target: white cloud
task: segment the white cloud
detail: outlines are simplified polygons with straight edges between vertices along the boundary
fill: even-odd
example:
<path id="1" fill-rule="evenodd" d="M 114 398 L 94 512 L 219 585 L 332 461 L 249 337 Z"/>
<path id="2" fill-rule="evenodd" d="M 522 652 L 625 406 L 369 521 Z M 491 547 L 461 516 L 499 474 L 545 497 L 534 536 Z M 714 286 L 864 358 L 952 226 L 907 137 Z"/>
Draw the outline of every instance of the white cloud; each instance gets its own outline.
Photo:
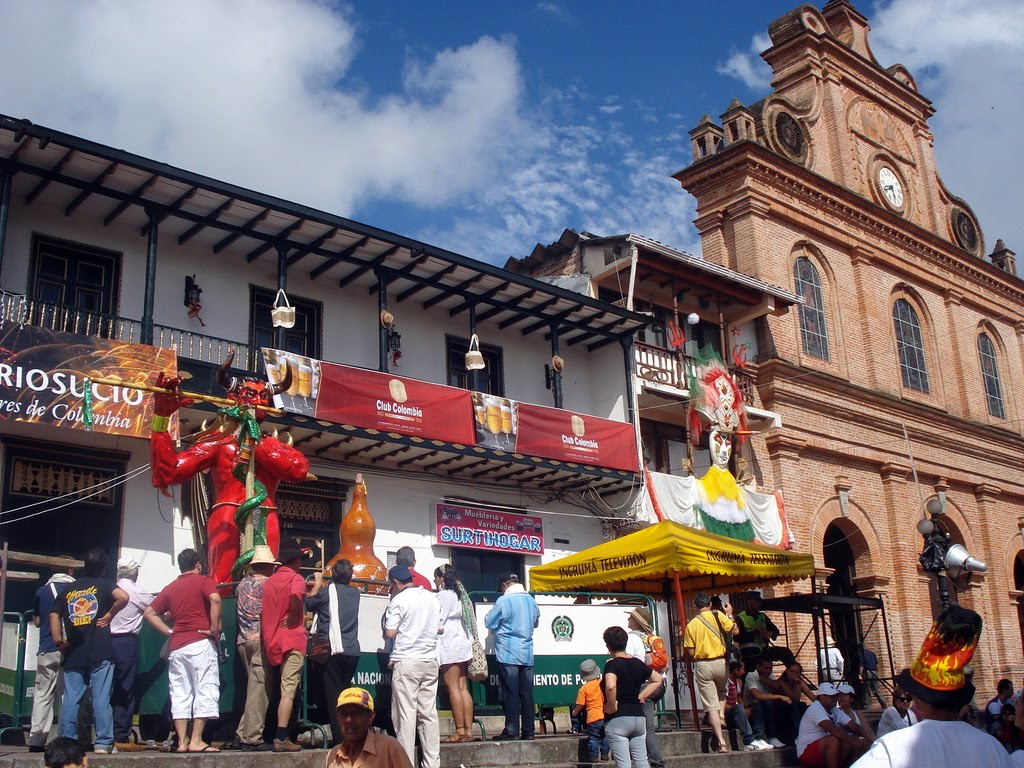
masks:
<path id="1" fill-rule="evenodd" d="M 770 47 L 770 38 L 764 33 L 759 33 L 753 37 L 748 51 L 733 51 L 727 59 L 716 66 L 716 71 L 721 74 L 737 78 L 753 91 L 763 91 L 769 89 L 771 78 L 771 71 L 767 64 L 760 58 L 760 53 Z"/>
<path id="2" fill-rule="evenodd" d="M 518 114 L 521 85 L 514 41 L 483 37 L 471 44 L 439 52 L 431 61 L 407 60 L 401 92 L 372 96 L 348 74 L 359 47 L 355 22 L 343 11 L 312 0 L 183 0 L 173 3 L 123 3 L 112 0 L 72 3 L 42 0 L 28 4 L 6 3 L 0 11 L 0 44 L 9 74 L 0 81 L 0 110 L 219 178 L 347 215 L 370 200 L 385 197 L 424 206 L 447 203 L 490 177 L 497 156 L 525 130 Z M 22 75 L 13 77 L 12 61 Z"/>

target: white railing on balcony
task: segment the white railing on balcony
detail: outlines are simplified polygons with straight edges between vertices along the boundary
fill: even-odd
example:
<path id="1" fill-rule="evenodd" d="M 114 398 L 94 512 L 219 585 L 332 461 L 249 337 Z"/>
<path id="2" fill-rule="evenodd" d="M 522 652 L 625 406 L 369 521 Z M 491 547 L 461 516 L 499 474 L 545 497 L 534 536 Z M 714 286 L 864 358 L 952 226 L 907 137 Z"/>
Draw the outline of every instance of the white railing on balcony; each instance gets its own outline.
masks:
<path id="1" fill-rule="evenodd" d="M 691 357 L 675 351 L 641 342 L 634 342 L 636 373 L 639 378 L 683 390 L 688 389 L 687 370 L 691 362 Z M 730 370 L 736 381 L 746 404 L 753 404 L 755 373 L 749 368 L 732 367 Z"/>
<path id="2" fill-rule="evenodd" d="M 674 351 L 640 342 L 634 344 L 635 354 L 636 375 L 645 380 L 681 389 L 686 389 L 685 361 L 686 357 Z"/>
<path id="3" fill-rule="evenodd" d="M 116 340 L 126 343 L 140 343 L 142 327 L 141 321 L 88 311 L 69 306 L 31 300 L 24 296 L 2 292 L 0 296 L 0 320 L 37 326 L 52 330 Z M 234 367 L 251 371 L 255 369 L 256 358 L 255 351 L 245 343 L 156 324 L 154 324 L 154 346 L 175 349 L 179 357 L 219 365 L 231 351 L 235 351 Z"/>

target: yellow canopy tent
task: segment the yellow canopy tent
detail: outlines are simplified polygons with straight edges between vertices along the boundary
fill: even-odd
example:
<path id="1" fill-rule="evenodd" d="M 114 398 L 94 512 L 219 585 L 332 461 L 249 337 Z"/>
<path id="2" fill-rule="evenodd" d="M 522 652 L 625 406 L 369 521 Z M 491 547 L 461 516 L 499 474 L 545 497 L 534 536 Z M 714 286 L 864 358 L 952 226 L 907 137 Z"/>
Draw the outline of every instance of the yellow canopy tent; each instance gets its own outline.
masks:
<path id="1" fill-rule="evenodd" d="M 686 626 L 686 615 L 683 592 L 732 592 L 812 577 L 815 569 L 813 556 L 730 539 L 666 520 L 639 531 L 549 563 L 532 568 L 529 573 L 530 590 L 536 592 L 553 592 L 583 590 L 642 593 L 660 597 L 667 595 L 671 584 L 680 626 Z M 699 729 L 692 665 L 687 664 L 686 671 L 695 728 Z"/>
<path id="2" fill-rule="evenodd" d="M 665 580 L 679 578 L 683 591 L 731 592 L 811 577 L 814 572 L 814 563 L 811 555 L 730 539 L 666 520 L 626 536 L 603 543 L 583 551 L 531 569 L 529 573 L 531 591 L 564 591 L 584 589 L 662 595 L 665 590 Z"/>

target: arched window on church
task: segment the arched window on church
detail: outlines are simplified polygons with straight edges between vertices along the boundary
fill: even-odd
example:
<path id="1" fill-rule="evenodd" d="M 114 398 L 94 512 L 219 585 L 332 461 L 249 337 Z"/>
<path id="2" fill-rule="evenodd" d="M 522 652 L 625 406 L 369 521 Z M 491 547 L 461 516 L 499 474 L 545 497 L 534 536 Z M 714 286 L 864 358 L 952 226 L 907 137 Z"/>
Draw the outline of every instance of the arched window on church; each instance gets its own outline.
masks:
<path id="1" fill-rule="evenodd" d="M 922 330 L 917 313 L 908 301 L 901 298 L 893 304 L 893 319 L 902 378 L 903 386 L 926 394 L 930 393 Z"/>
<path id="2" fill-rule="evenodd" d="M 821 360 L 829 360 L 828 334 L 820 278 L 817 270 L 809 258 L 802 256 L 794 261 L 794 281 L 796 293 L 804 299 L 799 311 L 802 346 L 806 353 Z"/>
<path id="3" fill-rule="evenodd" d="M 982 332 L 978 335 L 977 344 L 983 382 L 986 396 L 988 412 L 990 416 L 1001 419 L 1005 419 L 1005 412 L 997 363 L 995 347 L 991 339 L 987 333 Z"/>

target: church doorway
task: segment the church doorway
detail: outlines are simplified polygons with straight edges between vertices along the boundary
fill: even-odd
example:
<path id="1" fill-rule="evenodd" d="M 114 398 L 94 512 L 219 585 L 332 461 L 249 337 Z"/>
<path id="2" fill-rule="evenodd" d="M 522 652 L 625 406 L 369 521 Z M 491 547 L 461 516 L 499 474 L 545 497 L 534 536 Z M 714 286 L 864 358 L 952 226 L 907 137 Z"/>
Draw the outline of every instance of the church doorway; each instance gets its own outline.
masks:
<path id="1" fill-rule="evenodd" d="M 826 579 L 827 594 L 843 597 L 855 597 L 856 560 L 851 538 L 859 533 L 854 525 L 845 520 L 836 520 L 829 524 L 825 532 L 823 543 L 824 565 L 833 571 Z M 860 631 L 857 612 L 852 609 L 834 608 L 829 612 L 831 636 L 844 658 L 844 678 L 855 681 L 860 665 Z"/>

